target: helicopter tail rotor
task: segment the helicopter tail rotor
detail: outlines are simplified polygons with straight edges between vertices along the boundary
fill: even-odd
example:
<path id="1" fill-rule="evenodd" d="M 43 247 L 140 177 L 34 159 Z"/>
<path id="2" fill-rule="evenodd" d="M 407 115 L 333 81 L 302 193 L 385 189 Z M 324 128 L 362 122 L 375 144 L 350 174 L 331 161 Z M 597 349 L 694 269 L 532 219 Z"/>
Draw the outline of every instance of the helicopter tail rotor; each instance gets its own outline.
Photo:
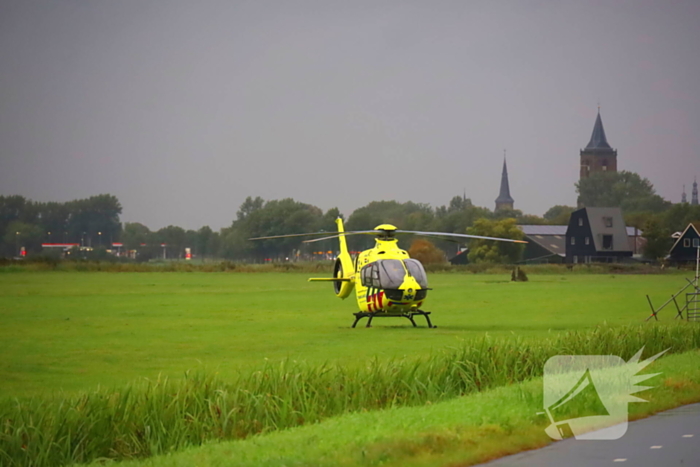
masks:
<path id="1" fill-rule="evenodd" d="M 354 271 L 353 262 L 348 250 L 344 229 L 343 221 L 340 217 L 336 219 L 339 234 L 340 253 L 334 266 L 334 278 L 349 279 L 354 275 Z M 354 283 L 352 280 L 334 281 L 334 291 L 339 298 L 344 299 L 348 297 L 352 292 L 354 288 Z"/>
<path id="2" fill-rule="evenodd" d="M 308 281 L 332 281 L 335 293 L 339 298 L 344 299 L 350 296 L 354 288 L 354 284 L 353 280 L 354 274 L 354 265 L 347 246 L 343 222 L 342 218 L 337 218 L 336 222 L 338 229 L 338 235 L 340 247 L 340 252 L 335 262 L 333 272 L 333 277 L 319 279 L 313 278 Z"/>

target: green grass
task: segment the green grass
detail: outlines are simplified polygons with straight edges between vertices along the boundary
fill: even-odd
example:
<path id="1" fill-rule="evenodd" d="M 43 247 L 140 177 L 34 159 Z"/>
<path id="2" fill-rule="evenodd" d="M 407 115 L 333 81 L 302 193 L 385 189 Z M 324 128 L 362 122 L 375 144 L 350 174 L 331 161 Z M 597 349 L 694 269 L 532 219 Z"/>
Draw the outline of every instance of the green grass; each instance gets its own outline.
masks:
<path id="1" fill-rule="evenodd" d="M 342 413 L 426 404 L 539 376 L 546 357 L 559 353 L 609 353 L 628 357 L 646 342 L 648 351 L 672 346 L 675 352 L 699 347 L 699 327 L 674 321 L 670 308 L 660 316 L 669 326 L 642 322 L 648 314 L 645 293 L 660 302 L 685 284 L 681 274 L 648 275 L 530 274 L 530 283 L 510 283 L 509 275 L 431 274 L 428 306 L 439 329 L 413 329 L 407 320 L 391 319 L 376 320 L 373 329 L 350 329 L 355 300 L 338 301 L 327 286 L 306 283 L 306 273 L 147 273 L 7 272 L 0 275 L 0 435 L 7 458 L 36 465 L 53 465 L 72 459 L 88 460 L 98 456 L 125 458 L 157 454 L 214 439 L 238 438 L 326 419 Z M 182 380 L 189 369 L 197 376 Z"/>
<path id="2" fill-rule="evenodd" d="M 439 403 L 415 407 L 394 407 L 387 410 L 346 414 L 320 423 L 236 441 L 211 444 L 144 460 L 120 463 L 124 467 L 172 467 L 197 465 L 201 467 L 230 465 L 243 466 L 406 466 L 471 465 L 524 450 L 541 447 L 551 442 L 544 431 L 549 421 L 537 412 L 543 411 L 541 378 L 535 378 L 522 383 L 501 387 Z M 695 351 L 677 355 L 667 355 L 652 364 L 644 373 L 663 372 L 646 383 L 656 388 L 639 393 L 650 402 L 629 404 L 630 419 L 634 420 L 682 404 L 700 401 L 700 353 Z"/>
<path id="3" fill-rule="evenodd" d="M 325 284 L 306 283 L 307 274 L 287 273 L 77 273 L 41 272 L 33 273 L 4 273 L 0 277 L 0 397 L 94 389 L 97 385 L 118 386 L 139 378 L 157 378 L 159 374 L 178 379 L 190 369 L 217 372 L 224 378 L 233 378 L 240 370 L 286 359 L 315 363 L 340 362 L 347 366 L 360 365 L 368 359 L 424 355 L 435 349 L 459 345 L 466 339 L 485 335 L 541 338 L 561 331 L 586 329 L 601 324 L 618 325 L 641 322 L 649 313 L 644 295 L 648 293 L 659 303 L 684 284 L 683 275 L 530 275 L 530 283 L 511 283 L 508 275 L 430 274 L 431 290 L 427 306 L 438 329 L 413 329 L 406 319 L 377 319 L 372 329 L 350 327 L 355 309 L 354 299 L 337 300 Z M 668 323 L 676 313 L 667 308 L 660 316 Z"/>
<path id="4" fill-rule="evenodd" d="M 208 441 L 241 438 L 323 420 L 344 413 L 425 404 L 528 380 L 541 375 L 547 358 L 561 353 L 578 355 L 613 354 L 628 359 L 644 345 L 649 355 L 670 348 L 671 353 L 700 348 L 700 328 L 693 325 L 670 326 L 645 326 L 605 327 L 585 332 L 568 333 L 556 338 L 527 342 L 521 339 L 485 338 L 466 343 L 462 348 L 436 353 L 426 358 L 384 362 L 376 361 L 360 368 L 292 363 L 269 365 L 242 374 L 233 381 L 223 381 L 211 375 L 201 375 L 175 382 L 165 380 L 112 390 L 100 390 L 73 397 L 0 400 L 0 461 L 11 464 L 60 465 L 73 461 L 85 461 L 100 457 L 121 459 L 159 454 Z"/>

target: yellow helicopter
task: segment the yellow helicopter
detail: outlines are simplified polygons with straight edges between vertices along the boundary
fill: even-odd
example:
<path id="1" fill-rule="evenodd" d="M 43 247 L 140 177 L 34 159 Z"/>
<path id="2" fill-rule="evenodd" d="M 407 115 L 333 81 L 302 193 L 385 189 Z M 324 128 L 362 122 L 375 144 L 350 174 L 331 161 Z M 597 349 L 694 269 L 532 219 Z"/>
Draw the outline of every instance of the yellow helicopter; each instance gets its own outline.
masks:
<path id="1" fill-rule="evenodd" d="M 340 252 L 336 259 L 332 278 L 310 278 L 309 281 L 333 281 L 335 295 L 342 299 L 349 297 L 354 288 L 358 307 L 360 311 L 355 313 L 353 329 L 362 318 L 368 318 L 367 327 L 371 327 L 372 319 L 376 317 L 403 317 L 409 319 L 415 328 L 414 316 L 424 316 L 429 328 L 434 328 L 430 320 L 430 312 L 421 310 L 429 290 L 426 272 L 422 264 L 417 259 L 411 259 L 406 251 L 399 248 L 396 234 L 410 234 L 448 238 L 460 238 L 481 239 L 519 243 L 527 243 L 527 241 L 462 234 L 400 230 L 389 224 L 381 224 L 373 230 L 345 232 L 342 218 L 337 218 L 336 222 L 338 233 L 330 236 L 325 232 L 257 237 L 248 240 L 262 240 L 291 237 L 324 235 L 324 237 L 303 241 L 309 243 L 338 237 L 340 245 Z M 357 234 L 374 234 L 376 244 L 373 248 L 360 252 L 354 260 L 347 247 L 346 236 Z"/>

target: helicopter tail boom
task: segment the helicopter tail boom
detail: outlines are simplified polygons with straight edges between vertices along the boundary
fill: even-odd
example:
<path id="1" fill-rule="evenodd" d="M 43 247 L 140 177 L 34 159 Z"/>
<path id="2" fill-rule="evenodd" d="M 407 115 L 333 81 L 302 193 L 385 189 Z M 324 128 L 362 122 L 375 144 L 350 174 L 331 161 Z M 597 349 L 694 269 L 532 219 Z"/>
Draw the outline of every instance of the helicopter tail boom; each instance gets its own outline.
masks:
<path id="1" fill-rule="evenodd" d="M 337 218 L 336 222 L 338 229 L 338 235 L 340 247 L 340 252 L 335 262 L 332 278 L 310 278 L 309 281 L 322 281 L 333 282 L 334 292 L 339 298 L 344 299 L 348 297 L 352 292 L 354 288 L 354 265 L 348 250 L 345 235 L 344 227 L 342 218 Z"/>
<path id="2" fill-rule="evenodd" d="M 343 279 L 343 281 L 334 281 L 334 291 L 339 298 L 344 299 L 348 297 L 352 292 L 354 288 L 353 275 L 354 277 L 354 267 L 353 262 L 348 250 L 342 217 L 338 217 L 336 220 L 339 236 L 340 253 L 337 257 L 333 275 L 335 279 Z"/>

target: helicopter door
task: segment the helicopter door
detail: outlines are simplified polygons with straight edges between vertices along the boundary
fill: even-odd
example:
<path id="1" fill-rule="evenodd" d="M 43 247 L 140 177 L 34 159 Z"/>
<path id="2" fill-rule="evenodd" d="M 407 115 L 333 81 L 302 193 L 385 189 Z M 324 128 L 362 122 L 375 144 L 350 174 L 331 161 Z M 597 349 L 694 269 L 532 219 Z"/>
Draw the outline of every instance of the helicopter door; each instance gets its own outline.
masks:
<path id="1" fill-rule="evenodd" d="M 379 288 L 379 270 L 376 261 L 363 267 L 361 271 L 361 282 L 363 286 L 368 287 L 374 287 Z"/>

